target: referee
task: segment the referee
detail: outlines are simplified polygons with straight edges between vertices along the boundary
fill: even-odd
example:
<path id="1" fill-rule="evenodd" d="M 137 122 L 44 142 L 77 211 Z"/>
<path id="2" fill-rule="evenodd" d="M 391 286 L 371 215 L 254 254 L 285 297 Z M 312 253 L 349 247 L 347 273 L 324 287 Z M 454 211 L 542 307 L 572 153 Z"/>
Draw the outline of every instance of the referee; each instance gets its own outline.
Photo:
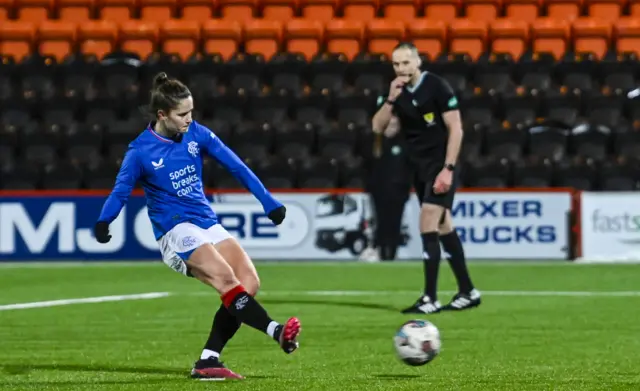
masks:
<path id="1" fill-rule="evenodd" d="M 480 292 L 473 287 L 467 268 L 462 244 L 453 226 L 451 210 L 457 184 L 456 165 L 463 137 L 458 101 L 450 85 L 442 78 L 432 73 L 420 71 L 421 61 L 416 47 L 409 43 L 401 43 L 394 49 L 392 60 L 396 77 L 391 83 L 387 99 L 374 116 L 372 126 L 374 133 L 383 133 L 394 115 L 398 117 L 400 124 L 400 133 L 405 139 L 409 159 L 414 170 L 414 186 L 421 206 L 420 217 L 420 229 L 423 246 L 423 257 L 425 280 L 424 294 L 412 306 L 405 309 L 402 313 L 436 313 L 442 310 L 462 310 L 477 307 L 481 303 Z M 438 273 L 441 258 L 440 243 L 446 253 L 458 284 L 458 292 L 449 304 L 442 307 L 437 298 Z"/>

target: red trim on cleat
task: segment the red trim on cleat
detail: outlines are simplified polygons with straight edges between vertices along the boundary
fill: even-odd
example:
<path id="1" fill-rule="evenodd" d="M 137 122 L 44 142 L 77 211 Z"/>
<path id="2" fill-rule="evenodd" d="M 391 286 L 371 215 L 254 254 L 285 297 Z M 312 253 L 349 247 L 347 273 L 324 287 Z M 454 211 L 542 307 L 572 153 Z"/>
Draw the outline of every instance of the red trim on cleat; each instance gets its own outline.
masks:
<path id="1" fill-rule="evenodd" d="M 289 354 L 296 350 L 299 346 L 297 339 L 301 331 L 301 324 L 298 318 L 292 317 L 283 325 L 283 327 L 280 338 L 280 344 L 285 353 Z"/>
<path id="2" fill-rule="evenodd" d="M 244 379 L 244 377 L 240 375 L 235 373 L 227 368 L 205 368 L 203 369 L 193 369 L 192 373 L 192 377 L 193 377 L 205 380 L 212 380 L 217 379 L 221 380 L 228 379 Z"/>

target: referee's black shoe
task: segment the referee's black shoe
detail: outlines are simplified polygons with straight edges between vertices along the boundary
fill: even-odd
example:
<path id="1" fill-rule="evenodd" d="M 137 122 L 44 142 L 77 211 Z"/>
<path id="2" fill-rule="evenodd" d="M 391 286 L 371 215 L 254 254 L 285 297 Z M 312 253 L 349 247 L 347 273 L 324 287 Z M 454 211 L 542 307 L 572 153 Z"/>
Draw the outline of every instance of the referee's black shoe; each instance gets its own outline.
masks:
<path id="1" fill-rule="evenodd" d="M 481 295 L 479 291 L 474 289 L 467 293 L 458 293 L 452 298 L 451 302 L 442 308 L 442 310 L 447 311 L 460 311 L 477 307 L 481 304 Z"/>
<path id="2" fill-rule="evenodd" d="M 423 295 L 411 306 L 401 311 L 404 314 L 432 314 L 440 312 L 442 308 L 441 304 L 436 300 L 432 300 L 428 295 Z"/>

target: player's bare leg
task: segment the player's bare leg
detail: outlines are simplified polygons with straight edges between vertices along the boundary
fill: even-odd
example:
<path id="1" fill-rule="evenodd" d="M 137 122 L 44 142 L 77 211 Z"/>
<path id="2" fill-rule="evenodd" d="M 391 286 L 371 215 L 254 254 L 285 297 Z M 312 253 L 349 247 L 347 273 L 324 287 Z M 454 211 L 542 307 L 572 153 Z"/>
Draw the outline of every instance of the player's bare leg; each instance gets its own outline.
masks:
<path id="1" fill-rule="evenodd" d="M 224 307 L 233 318 L 265 333 L 277 341 L 286 353 L 292 353 L 298 346 L 296 338 L 300 331 L 300 323 L 296 318 L 292 318 L 283 326 L 272 320 L 264 309 L 253 297 L 251 293 L 243 286 L 230 265 L 218 250 L 212 244 L 207 244 L 200 247 L 193 252 L 188 262 L 191 272 L 195 277 L 204 283 L 211 286 L 221 294 Z M 225 250 L 223 245 L 223 250 L 231 258 L 235 259 L 241 254 L 238 249 L 242 250 L 237 243 Z M 193 371 L 199 371 L 205 375 L 212 374 L 219 374 L 220 370 L 212 368 L 208 371 L 197 369 L 199 361 Z M 256 278 L 252 289 L 254 294 L 258 289 Z"/>
<path id="2" fill-rule="evenodd" d="M 444 218 L 439 227 L 440 241 L 447 257 L 451 268 L 458 284 L 458 292 L 453 298 L 450 303 L 443 307 L 443 310 L 463 310 L 477 307 L 481 302 L 481 296 L 479 291 L 475 289 L 470 277 L 467 267 L 463 246 L 454 228 L 451 212 L 446 209 Z"/>
<path id="3" fill-rule="evenodd" d="M 436 313 L 441 310 L 441 305 L 437 299 L 437 284 L 440 261 L 441 257 L 439 240 L 438 227 L 445 210 L 444 207 L 437 205 L 424 203 L 421 205 L 420 220 L 420 228 L 423 245 L 423 258 L 425 281 L 425 285 L 424 294 L 411 306 L 401 311 L 404 313 L 418 313 L 427 314 Z"/>

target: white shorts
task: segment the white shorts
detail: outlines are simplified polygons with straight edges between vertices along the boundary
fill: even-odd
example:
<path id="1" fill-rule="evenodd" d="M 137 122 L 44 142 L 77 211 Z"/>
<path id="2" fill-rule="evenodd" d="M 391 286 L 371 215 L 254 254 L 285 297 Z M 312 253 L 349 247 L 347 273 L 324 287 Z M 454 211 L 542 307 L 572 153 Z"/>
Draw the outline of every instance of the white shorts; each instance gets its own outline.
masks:
<path id="1" fill-rule="evenodd" d="M 192 253 L 201 245 L 209 243 L 214 245 L 222 241 L 234 237 L 228 233 L 222 225 L 216 224 L 207 229 L 203 229 L 191 223 L 180 223 L 173 228 L 158 240 L 163 262 L 172 269 L 184 275 L 188 275 L 186 262 Z"/>

